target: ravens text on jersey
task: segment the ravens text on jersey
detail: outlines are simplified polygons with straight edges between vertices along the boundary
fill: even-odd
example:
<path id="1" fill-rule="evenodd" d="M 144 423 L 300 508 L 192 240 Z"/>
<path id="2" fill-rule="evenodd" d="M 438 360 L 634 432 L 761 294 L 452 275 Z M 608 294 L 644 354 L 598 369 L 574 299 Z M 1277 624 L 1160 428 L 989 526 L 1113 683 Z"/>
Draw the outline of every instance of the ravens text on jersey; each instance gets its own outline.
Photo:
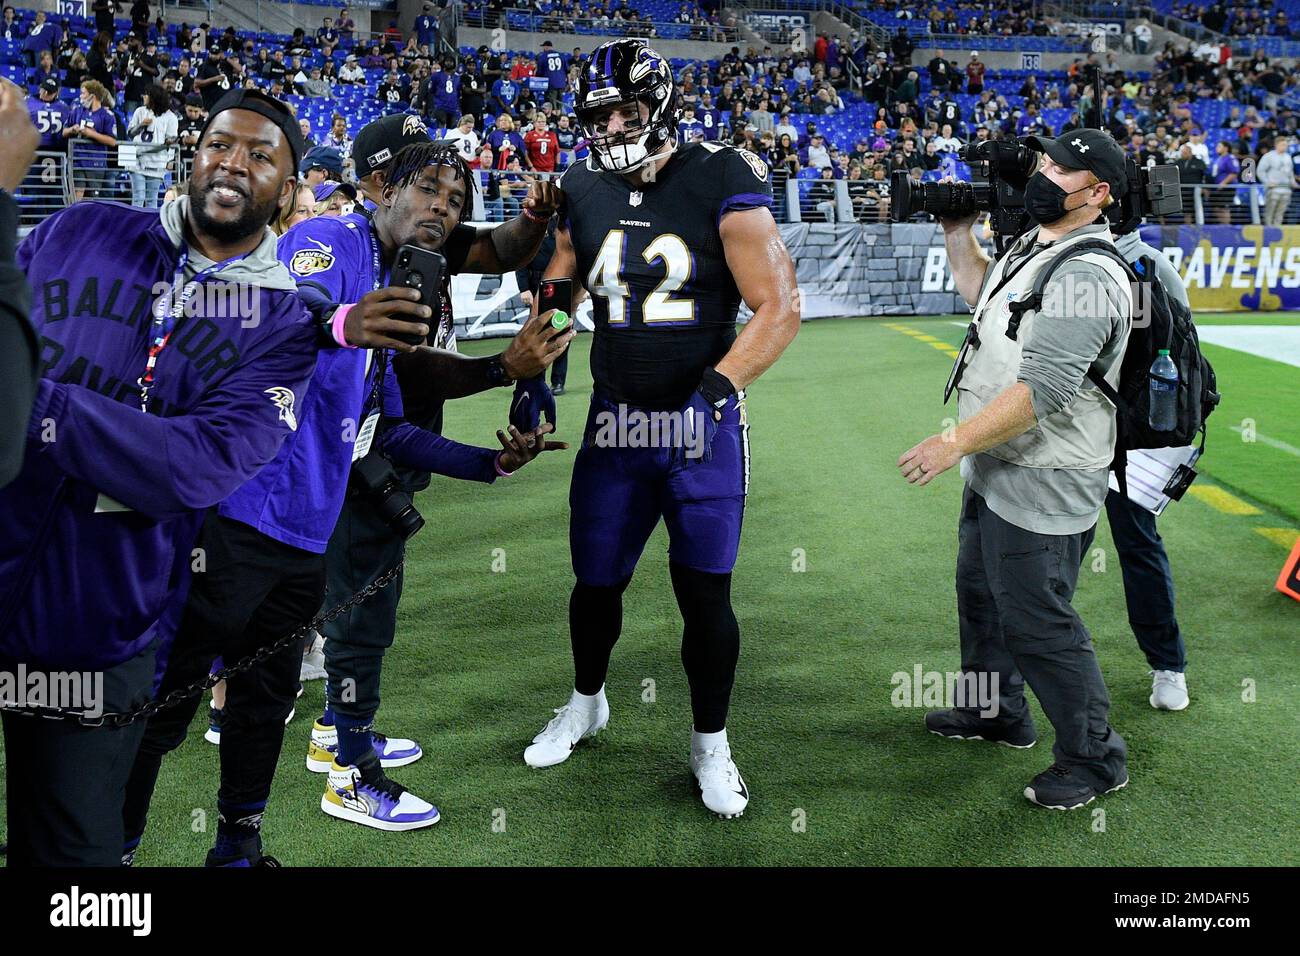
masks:
<path id="1" fill-rule="evenodd" d="M 733 343 L 740 295 L 727 263 L 719 230 L 722 217 L 729 210 L 770 206 L 772 194 L 766 164 L 753 154 L 715 143 L 700 143 L 680 148 L 652 181 L 636 189 L 626 178 L 582 164 L 570 168 L 560 182 L 568 203 L 565 220 L 577 261 L 577 277 L 592 296 L 595 331 L 591 366 L 597 391 L 612 401 L 647 408 L 679 408 L 697 387 L 704 369 L 721 359 Z"/>

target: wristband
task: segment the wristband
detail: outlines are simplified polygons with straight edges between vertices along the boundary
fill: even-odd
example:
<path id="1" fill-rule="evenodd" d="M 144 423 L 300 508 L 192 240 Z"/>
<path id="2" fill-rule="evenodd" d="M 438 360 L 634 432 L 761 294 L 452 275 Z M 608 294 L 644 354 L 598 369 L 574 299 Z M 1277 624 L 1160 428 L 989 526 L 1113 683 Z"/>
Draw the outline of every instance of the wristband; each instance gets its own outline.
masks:
<path id="1" fill-rule="evenodd" d="M 729 398 L 736 394 L 736 390 L 730 380 L 724 375 L 711 366 L 705 368 L 698 390 L 708 403 L 716 409 L 721 410 Z"/>
<path id="2" fill-rule="evenodd" d="M 344 329 L 345 318 L 354 304 L 345 304 L 338 307 L 334 312 L 330 321 L 331 333 L 334 339 L 341 347 L 351 349 L 358 348 L 346 340 Z"/>
<path id="3" fill-rule="evenodd" d="M 491 385 L 495 387 L 507 386 L 515 382 L 507 374 L 500 354 L 490 358 L 488 362 L 487 371 L 487 376 Z"/>
<path id="4" fill-rule="evenodd" d="M 504 452 L 498 452 L 494 459 L 494 468 L 498 476 L 505 477 L 511 477 L 515 472 L 504 470 L 501 464 L 501 459 Z"/>
<path id="5" fill-rule="evenodd" d="M 522 207 L 522 214 L 528 219 L 533 222 L 542 224 L 549 223 L 551 216 L 542 217 L 534 213 L 528 207 Z"/>

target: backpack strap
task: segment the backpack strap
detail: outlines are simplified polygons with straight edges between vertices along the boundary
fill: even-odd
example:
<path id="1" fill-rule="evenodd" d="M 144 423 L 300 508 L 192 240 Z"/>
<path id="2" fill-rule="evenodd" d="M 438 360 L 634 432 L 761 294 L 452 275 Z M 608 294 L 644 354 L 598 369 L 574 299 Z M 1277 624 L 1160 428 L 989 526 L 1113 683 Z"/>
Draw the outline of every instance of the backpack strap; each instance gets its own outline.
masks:
<path id="1" fill-rule="evenodd" d="M 1067 260 L 1089 253 L 1102 254 L 1115 261 L 1133 282 L 1136 278 L 1130 266 L 1118 252 L 1113 243 L 1102 239 L 1087 239 L 1067 247 L 1056 254 L 1036 276 L 1029 295 L 1008 305 L 1010 315 L 1006 332 L 1008 338 L 1016 340 L 1024 313 L 1031 310 L 1036 311 L 1041 308 L 1043 293 L 1047 283 L 1060 265 Z"/>

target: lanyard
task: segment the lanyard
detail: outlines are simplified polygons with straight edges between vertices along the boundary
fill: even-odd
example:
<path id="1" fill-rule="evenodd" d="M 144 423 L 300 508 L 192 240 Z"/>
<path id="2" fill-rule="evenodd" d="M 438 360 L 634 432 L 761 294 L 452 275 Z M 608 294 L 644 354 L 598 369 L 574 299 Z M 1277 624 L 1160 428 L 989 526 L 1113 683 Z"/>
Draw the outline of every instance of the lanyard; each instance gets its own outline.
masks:
<path id="1" fill-rule="evenodd" d="M 185 268 L 188 262 L 188 248 L 183 246 L 178 260 L 172 285 L 168 295 L 160 296 L 154 305 L 150 341 L 144 374 L 136 381 L 141 390 L 140 395 L 141 411 L 148 413 L 149 394 L 154 384 L 154 372 L 158 358 L 167 345 L 177 320 L 183 315 L 187 305 L 204 279 L 231 264 L 246 257 L 247 254 L 232 257 L 219 263 L 215 263 L 197 273 L 189 284 L 184 281 Z"/>
<path id="2" fill-rule="evenodd" d="M 382 393 L 387 364 L 387 349 L 378 349 L 372 367 L 374 376 L 366 407 L 373 410 L 378 410 L 382 416 Z M 372 290 L 376 291 L 383 287 L 385 276 L 381 256 L 382 245 L 371 219 L 370 224 L 370 239 L 372 255 L 372 272 L 371 276 Z"/>

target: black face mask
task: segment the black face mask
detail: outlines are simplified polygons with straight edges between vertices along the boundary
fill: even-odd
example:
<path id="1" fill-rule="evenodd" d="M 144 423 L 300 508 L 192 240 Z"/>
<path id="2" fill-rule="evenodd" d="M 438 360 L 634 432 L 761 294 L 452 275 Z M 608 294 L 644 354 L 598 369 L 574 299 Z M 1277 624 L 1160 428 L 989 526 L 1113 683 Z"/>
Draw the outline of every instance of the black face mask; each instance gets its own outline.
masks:
<path id="1" fill-rule="evenodd" d="M 1093 187 L 1087 186 L 1068 192 L 1048 178 L 1039 171 L 1029 178 L 1025 191 L 1025 207 L 1028 214 L 1033 220 L 1041 225 L 1049 225 L 1060 220 L 1070 211 L 1065 208 L 1066 199 L 1075 193 Z"/>

